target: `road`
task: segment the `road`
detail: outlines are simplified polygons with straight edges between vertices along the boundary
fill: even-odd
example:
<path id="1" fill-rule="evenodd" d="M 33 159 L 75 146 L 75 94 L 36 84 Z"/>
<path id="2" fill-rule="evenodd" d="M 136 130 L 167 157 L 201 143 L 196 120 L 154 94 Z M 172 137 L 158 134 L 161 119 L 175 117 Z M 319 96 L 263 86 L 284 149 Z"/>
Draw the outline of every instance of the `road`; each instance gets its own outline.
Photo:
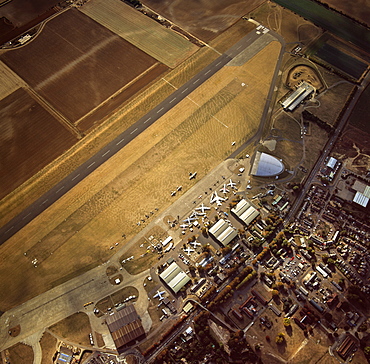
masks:
<path id="1" fill-rule="evenodd" d="M 158 105 L 89 159 L 19 214 L 2 227 L 0 229 L 0 244 L 2 244 L 15 234 L 50 206 L 119 151 L 156 121 L 180 102 L 229 62 L 252 44 L 263 35 L 255 32 L 251 32 L 243 38 L 219 57 L 182 86 L 176 90 L 168 97 Z"/>

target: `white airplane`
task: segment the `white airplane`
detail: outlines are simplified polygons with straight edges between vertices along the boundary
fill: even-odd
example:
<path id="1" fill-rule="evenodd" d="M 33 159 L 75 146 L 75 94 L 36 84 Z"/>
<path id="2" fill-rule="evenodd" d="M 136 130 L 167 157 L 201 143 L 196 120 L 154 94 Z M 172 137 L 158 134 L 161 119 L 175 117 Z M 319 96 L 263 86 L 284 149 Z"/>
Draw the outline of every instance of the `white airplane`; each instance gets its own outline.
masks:
<path id="1" fill-rule="evenodd" d="M 153 298 L 157 298 L 158 296 L 160 302 L 162 300 L 166 297 L 163 297 L 164 293 L 165 295 L 165 291 L 159 291 L 158 289 L 157 293 L 153 296 Z"/>
<path id="2" fill-rule="evenodd" d="M 177 189 L 177 191 L 181 191 L 182 190 L 182 186 L 178 186 Z"/>
<path id="3" fill-rule="evenodd" d="M 216 206 L 221 206 L 223 201 L 227 200 L 226 199 L 218 196 L 216 191 L 214 192 L 213 192 L 210 199 L 210 203 L 213 204 L 211 203 L 215 203 L 218 205 Z"/>
<path id="4" fill-rule="evenodd" d="M 200 245 L 202 244 L 197 241 L 192 241 L 188 243 L 193 246 L 193 247 L 195 250 L 197 246 L 202 246 Z"/>
<path id="5" fill-rule="evenodd" d="M 182 224 L 179 226 L 183 229 L 185 229 L 190 225 L 186 224 Z"/>
<path id="6" fill-rule="evenodd" d="M 190 216 L 182 221 L 186 222 L 185 223 L 189 224 L 193 223 L 191 222 L 195 220 L 198 218 Z"/>
<path id="7" fill-rule="evenodd" d="M 171 196 L 175 196 L 177 191 L 176 190 L 171 192 Z"/>
<path id="8" fill-rule="evenodd" d="M 233 179 L 230 179 L 230 182 L 226 185 L 228 186 L 232 188 L 232 189 L 236 189 L 236 183 L 231 180 Z"/>
<path id="9" fill-rule="evenodd" d="M 197 173 L 198 172 L 191 173 L 190 171 L 189 176 L 189 180 L 190 180 L 196 177 Z"/>
<path id="10" fill-rule="evenodd" d="M 183 249 L 185 253 L 189 255 L 195 251 L 195 250 L 189 247 Z"/>
<path id="11" fill-rule="evenodd" d="M 224 186 L 220 189 L 220 193 L 221 192 L 225 194 L 229 192 L 230 191 L 226 188 L 226 184 L 224 184 Z"/>
<path id="12" fill-rule="evenodd" d="M 205 206 L 202 202 L 201 206 L 198 207 L 194 210 L 200 210 L 201 212 L 201 213 L 205 214 L 205 210 L 210 210 L 210 207 Z"/>

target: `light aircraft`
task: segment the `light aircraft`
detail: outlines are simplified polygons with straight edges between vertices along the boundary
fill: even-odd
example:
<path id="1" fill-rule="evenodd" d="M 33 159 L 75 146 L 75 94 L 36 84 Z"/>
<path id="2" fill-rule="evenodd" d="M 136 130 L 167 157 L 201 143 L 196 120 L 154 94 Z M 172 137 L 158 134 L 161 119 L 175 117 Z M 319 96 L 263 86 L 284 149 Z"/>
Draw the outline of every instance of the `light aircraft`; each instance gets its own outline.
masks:
<path id="1" fill-rule="evenodd" d="M 171 196 L 175 196 L 177 191 L 176 190 L 171 192 Z"/>
<path id="2" fill-rule="evenodd" d="M 189 255 L 194 252 L 194 249 L 193 249 L 189 247 L 183 249 L 185 253 L 187 253 Z"/>
<path id="3" fill-rule="evenodd" d="M 200 245 L 202 244 L 197 241 L 193 241 L 188 243 L 193 246 L 194 250 L 197 246 L 202 246 Z"/>
<path id="4" fill-rule="evenodd" d="M 190 171 L 189 176 L 189 180 L 190 180 L 196 177 L 197 173 L 198 172 L 191 173 Z"/>
<path id="5" fill-rule="evenodd" d="M 179 226 L 183 229 L 185 229 L 190 225 L 186 224 L 182 224 Z"/>
<path id="6" fill-rule="evenodd" d="M 210 199 L 210 203 L 215 203 L 216 201 L 217 206 L 221 206 L 223 201 L 227 200 L 226 199 L 218 196 L 216 191 L 214 192 L 213 192 Z"/>
<path id="7" fill-rule="evenodd" d="M 203 213 L 204 215 L 205 211 L 206 210 L 210 210 L 210 207 L 205 206 L 202 202 L 201 206 L 200 206 L 194 209 L 196 210 L 200 210 L 202 214 Z"/>
<path id="8" fill-rule="evenodd" d="M 248 184 L 246 187 L 247 189 L 251 189 L 252 187 L 252 186 Z"/>
<path id="9" fill-rule="evenodd" d="M 196 220 L 196 217 L 190 216 L 182 221 L 186 222 L 184 223 L 191 224 L 192 222 L 192 221 Z"/>
<path id="10" fill-rule="evenodd" d="M 163 300 L 165 297 L 162 296 L 165 294 L 165 291 L 159 291 L 158 289 L 157 293 L 153 296 L 153 298 L 157 298 L 158 296 L 159 301 Z"/>
<path id="11" fill-rule="evenodd" d="M 177 191 L 181 191 L 182 190 L 182 186 L 178 186 L 177 189 Z"/>
<path id="12" fill-rule="evenodd" d="M 230 179 L 230 182 L 226 185 L 228 186 L 232 188 L 232 189 L 236 189 L 236 183 L 231 180 L 233 179 Z"/>
<path id="13" fill-rule="evenodd" d="M 224 184 L 224 186 L 220 189 L 220 193 L 221 192 L 225 194 L 229 192 L 230 191 L 226 188 L 226 184 Z"/>

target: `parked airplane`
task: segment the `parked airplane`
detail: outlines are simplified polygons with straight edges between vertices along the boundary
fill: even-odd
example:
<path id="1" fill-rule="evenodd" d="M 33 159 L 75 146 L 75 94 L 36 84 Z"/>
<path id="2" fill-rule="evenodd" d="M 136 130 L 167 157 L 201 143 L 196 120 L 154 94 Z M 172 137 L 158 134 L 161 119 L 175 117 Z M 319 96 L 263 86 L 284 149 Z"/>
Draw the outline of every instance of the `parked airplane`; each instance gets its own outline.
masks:
<path id="1" fill-rule="evenodd" d="M 157 298 L 158 296 L 159 301 L 163 300 L 165 297 L 162 296 L 165 294 L 165 291 L 159 291 L 158 289 L 157 293 L 153 296 L 153 298 Z"/>
<path id="2" fill-rule="evenodd" d="M 171 192 L 171 196 L 175 196 L 177 191 L 176 190 Z"/>
<path id="3" fill-rule="evenodd" d="M 226 184 L 224 184 L 224 186 L 220 189 L 220 193 L 221 192 L 225 194 L 229 192 L 230 191 L 226 188 Z"/>
<path id="4" fill-rule="evenodd" d="M 182 190 L 182 186 L 178 186 L 177 189 L 177 191 L 181 191 Z"/>
<path id="5" fill-rule="evenodd" d="M 210 203 L 215 203 L 218 205 L 216 206 L 221 206 L 223 201 L 227 200 L 226 199 L 218 196 L 216 191 L 214 192 L 213 192 L 210 199 Z"/>
<path id="6" fill-rule="evenodd" d="M 193 247 L 195 250 L 197 246 L 201 246 L 201 242 L 200 244 L 199 242 L 195 240 L 196 241 L 192 241 L 188 243 L 193 246 Z"/>
<path id="7" fill-rule="evenodd" d="M 179 226 L 183 229 L 185 229 L 190 225 L 186 224 L 182 224 Z"/>
<path id="8" fill-rule="evenodd" d="M 189 180 L 190 180 L 196 177 L 197 173 L 198 172 L 191 173 L 190 171 L 189 176 Z"/>
<path id="9" fill-rule="evenodd" d="M 183 220 L 185 223 L 190 224 L 195 220 L 196 220 L 196 217 L 189 216 L 189 217 Z"/>
<path id="10" fill-rule="evenodd" d="M 231 180 L 233 179 L 230 179 L 230 182 L 226 185 L 228 186 L 232 188 L 232 189 L 236 189 L 236 183 Z"/>
<path id="11" fill-rule="evenodd" d="M 201 206 L 200 206 L 194 209 L 196 210 L 200 210 L 201 212 L 201 213 L 205 214 L 205 210 L 210 210 L 210 207 L 205 206 L 202 202 Z"/>
<path id="12" fill-rule="evenodd" d="M 193 249 L 189 247 L 183 249 L 185 253 L 187 253 L 189 255 L 194 252 L 194 249 Z"/>

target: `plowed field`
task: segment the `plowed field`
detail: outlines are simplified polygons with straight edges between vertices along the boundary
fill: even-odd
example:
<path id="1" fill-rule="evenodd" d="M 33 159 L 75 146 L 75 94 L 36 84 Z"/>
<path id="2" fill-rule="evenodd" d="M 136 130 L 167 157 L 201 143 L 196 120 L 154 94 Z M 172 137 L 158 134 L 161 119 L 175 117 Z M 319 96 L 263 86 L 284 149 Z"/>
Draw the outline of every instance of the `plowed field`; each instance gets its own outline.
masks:
<path id="1" fill-rule="evenodd" d="M 222 0 L 182 0 L 178 1 L 166 0 L 148 0 L 144 3 L 149 7 L 205 42 L 207 42 L 219 35 L 223 31 L 239 20 L 243 16 L 262 4 L 266 0 L 230 0 L 226 2 Z"/>
<path id="2" fill-rule="evenodd" d="M 93 0 L 84 5 L 80 10 L 93 19 L 161 62 L 172 68 L 183 61 L 199 48 L 172 30 L 166 28 L 157 22 L 119 0 Z"/>
<path id="3" fill-rule="evenodd" d="M 52 161 L 70 147 L 78 140 L 25 91 L 19 88 L 17 91 L 0 101 L 0 153 L 1 157 L 0 170 L 0 199 L 5 196 Z"/>
<path id="4" fill-rule="evenodd" d="M 9 51 L 2 55 L 1 59 L 33 88 L 56 110 L 70 121 L 74 123 L 84 116 L 126 85 L 136 80 L 150 67 L 156 65 L 156 60 L 83 14 L 74 8 L 59 15 L 46 24 L 40 35 L 26 46 L 18 49 Z M 148 83 L 152 80 L 148 79 Z"/>

